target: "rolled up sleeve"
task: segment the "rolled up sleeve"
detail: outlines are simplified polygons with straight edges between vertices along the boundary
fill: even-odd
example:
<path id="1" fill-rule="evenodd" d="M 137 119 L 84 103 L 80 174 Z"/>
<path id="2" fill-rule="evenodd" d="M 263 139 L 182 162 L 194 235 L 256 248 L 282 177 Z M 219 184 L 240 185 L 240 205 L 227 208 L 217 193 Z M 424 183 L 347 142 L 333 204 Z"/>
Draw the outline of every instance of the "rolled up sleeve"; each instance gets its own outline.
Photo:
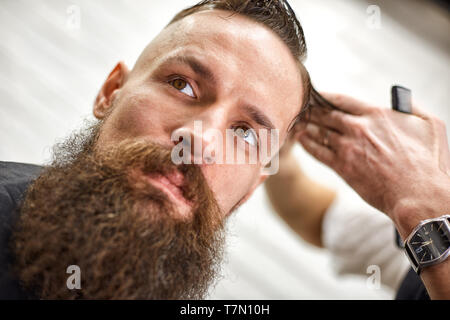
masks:
<path id="1" fill-rule="evenodd" d="M 336 198 L 325 214 L 322 224 L 322 242 L 331 254 L 332 265 L 337 274 L 342 275 L 348 274 L 369 275 L 368 267 L 372 265 L 378 266 L 381 274 L 381 283 L 396 291 L 410 266 L 406 256 L 401 249 L 395 245 L 395 229 L 391 220 L 383 213 L 370 206 L 360 199 L 357 195 L 340 193 Z"/>

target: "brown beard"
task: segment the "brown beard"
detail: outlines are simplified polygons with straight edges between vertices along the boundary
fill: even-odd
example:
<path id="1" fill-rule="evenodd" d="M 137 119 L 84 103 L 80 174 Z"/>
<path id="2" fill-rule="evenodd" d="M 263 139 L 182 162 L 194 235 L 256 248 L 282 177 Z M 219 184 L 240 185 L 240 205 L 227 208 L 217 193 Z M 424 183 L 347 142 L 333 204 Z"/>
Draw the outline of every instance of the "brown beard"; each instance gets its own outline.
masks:
<path id="1" fill-rule="evenodd" d="M 24 289 L 43 299 L 203 299 L 216 277 L 223 251 L 224 235 L 223 219 L 218 206 L 199 168 L 193 165 L 176 166 L 172 163 L 169 150 L 144 140 L 128 140 L 99 153 L 95 145 L 101 126 L 98 124 L 73 136 L 55 149 L 55 160 L 44 170 L 27 191 L 13 235 L 11 243 L 15 258 L 14 269 Z M 164 192 L 140 179 L 136 172 L 167 174 L 176 168 L 184 175 L 183 195 L 193 203 L 192 216 L 187 219 L 177 218 L 175 209 Z M 81 289 L 68 289 L 66 282 L 71 274 L 65 273 L 70 265 L 78 265 L 81 271 Z"/>

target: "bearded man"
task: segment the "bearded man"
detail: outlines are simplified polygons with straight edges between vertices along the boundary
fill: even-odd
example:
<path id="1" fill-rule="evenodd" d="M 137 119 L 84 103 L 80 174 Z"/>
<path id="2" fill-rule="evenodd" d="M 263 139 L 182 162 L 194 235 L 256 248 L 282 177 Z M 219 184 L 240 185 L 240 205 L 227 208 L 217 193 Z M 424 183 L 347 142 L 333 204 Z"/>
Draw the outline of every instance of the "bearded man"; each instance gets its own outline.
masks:
<path id="1" fill-rule="evenodd" d="M 203 150 L 214 143 L 209 137 L 194 130 L 194 121 L 201 121 L 203 130 L 234 131 L 243 144 L 242 152 L 247 155 L 253 147 L 259 149 L 258 129 L 278 130 L 281 145 L 290 137 L 291 130 L 308 103 L 310 92 L 309 76 L 302 63 L 306 56 L 306 47 L 301 26 L 286 1 L 254 1 L 221 0 L 202 2 L 180 12 L 144 50 L 131 71 L 122 61 L 117 64 L 102 86 L 94 103 L 93 113 L 97 120 L 55 147 L 53 163 L 45 167 L 1 162 L 1 217 L 0 298 L 127 299 L 160 299 L 203 298 L 216 277 L 222 252 L 224 221 L 269 175 L 262 170 L 267 163 L 214 163 L 174 164 L 171 151 L 180 141 L 200 141 L 202 148 L 190 148 L 193 158 L 202 158 Z M 79 267 L 81 278 L 80 290 L 68 287 L 68 267 Z M 172 136 L 175 131 L 183 138 L 173 142 Z"/>
<path id="2" fill-rule="evenodd" d="M 249 198 L 253 192 L 273 171 L 264 170 L 271 159 L 260 152 L 257 161 L 238 161 L 239 155 L 250 160 L 257 150 L 270 149 L 270 156 L 279 151 L 282 170 L 267 181 L 267 192 L 275 210 L 296 233 L 312 244 L 343 253 L 349 270 L 359 270 L 375 257 L 383 263 L 383 280 L 398 289 L 397 299 L 450 299 L 450 198 L 450 155 L 444 122 L 414 106 L 409 115 L 371 105 L 346 96 L 331 94 L 320 95 L 311 87 L 308 73 L 303 65 L 307 50 L 302 29 L 287 1 L 206 0 L 179 13 L 145 49 L 131 71 L 122 63 L 118 63 L 104 83 L 95 101 L 93 113 L 98 120 L 55 147 L 53 163 L 45 167 L 14 163 L 0 163 L 0 298 L 164 299 L 203 298 L 216 277 L 222 253 L 225 218 Z M 334 170 L 367 202 L 379 211 L 369 219 L 358 213 L 343 218 L 333 210 L 334 192 L 306 177 L 288 150 L 297 140 L 309 153 Z M 392 223 L 396 228 L 413 267 L 404 275 L 395 262 L 402 252 L 393 247 Z M 305 130 L 299 130 L 303 111 L 315 104 Z M 230 132 L 237 143 L 223 148 L 220 137 Z M 263 134 L 274 130 L 279 141 L 268 143 Z M 78 272 L 79 282 L 70 283 L 70 272 Z M 223 163 L 218 155 L 233 160 Z M 378 224 L 378 218 L 391 218 Z"/>

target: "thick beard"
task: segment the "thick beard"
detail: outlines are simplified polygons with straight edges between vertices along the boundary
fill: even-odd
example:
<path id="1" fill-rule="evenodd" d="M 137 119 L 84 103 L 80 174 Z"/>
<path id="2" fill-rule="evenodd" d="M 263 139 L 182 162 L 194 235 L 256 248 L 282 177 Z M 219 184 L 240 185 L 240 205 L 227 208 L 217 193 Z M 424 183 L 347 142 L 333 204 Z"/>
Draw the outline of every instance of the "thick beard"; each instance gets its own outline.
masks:
<path id="1" fill-rule="evenodd" d="M 216 278 L 222 256 L 224 239 L 224 222 L 212 192 L 208 187 L 199 168 L 193 165 L 176 166 L 172 163 L 169 150 L 144 140 L 127 140 L 105 152 L 98 152 L 95 146 L 101 125 L 97 124 L 74 135 L 55 148 L 53 161 L 34 182 L 27 191 L 13 235 L 11 244 L 14 255 L 14 270 L 24 289 L 42 299 L 203 299 Z M 142 180 L 136 172 L 165 174 L 171 172 L 175 168 L 182 172 L 186 183 L 183 190 L 185 197 L 194 203 L 192 216 L 187 219 L 177 218 L 176 210 L 163 192 Z M 81 289 L 67 289 L 67 280 L 71 275 L 66 272 L 70 265 L 79 265 L 81 272 Z"/>

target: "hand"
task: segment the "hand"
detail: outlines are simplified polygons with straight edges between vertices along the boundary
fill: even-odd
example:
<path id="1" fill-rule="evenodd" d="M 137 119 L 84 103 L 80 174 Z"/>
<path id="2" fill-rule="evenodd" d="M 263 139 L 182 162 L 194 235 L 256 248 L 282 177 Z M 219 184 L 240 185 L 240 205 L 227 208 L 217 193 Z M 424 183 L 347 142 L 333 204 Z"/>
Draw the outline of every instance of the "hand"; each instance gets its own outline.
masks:
<path id="1" fill-rule="evenodd" d="M 444 214 L 450 211 L 450 155 L 444 122 L 414 107 L 413 114 L 406 114 L 369 105 L 347 96 L 326 93 L 322 95 L 335 106 L 336 110 L 330 110 L 320 107 L 313 107 L 310 120 L 305 130 L 297 132 L 297 137 L 306 150 L 319 160 L 332 168 L 367 202 L 388 215 L 396 222 L 401 224 L 408 219 L 411 225 L 403 225 L 401 236 L 407 234 L 422 217 L 413 220 L 412 215 L 427 209 L 431 212 Z"/>

